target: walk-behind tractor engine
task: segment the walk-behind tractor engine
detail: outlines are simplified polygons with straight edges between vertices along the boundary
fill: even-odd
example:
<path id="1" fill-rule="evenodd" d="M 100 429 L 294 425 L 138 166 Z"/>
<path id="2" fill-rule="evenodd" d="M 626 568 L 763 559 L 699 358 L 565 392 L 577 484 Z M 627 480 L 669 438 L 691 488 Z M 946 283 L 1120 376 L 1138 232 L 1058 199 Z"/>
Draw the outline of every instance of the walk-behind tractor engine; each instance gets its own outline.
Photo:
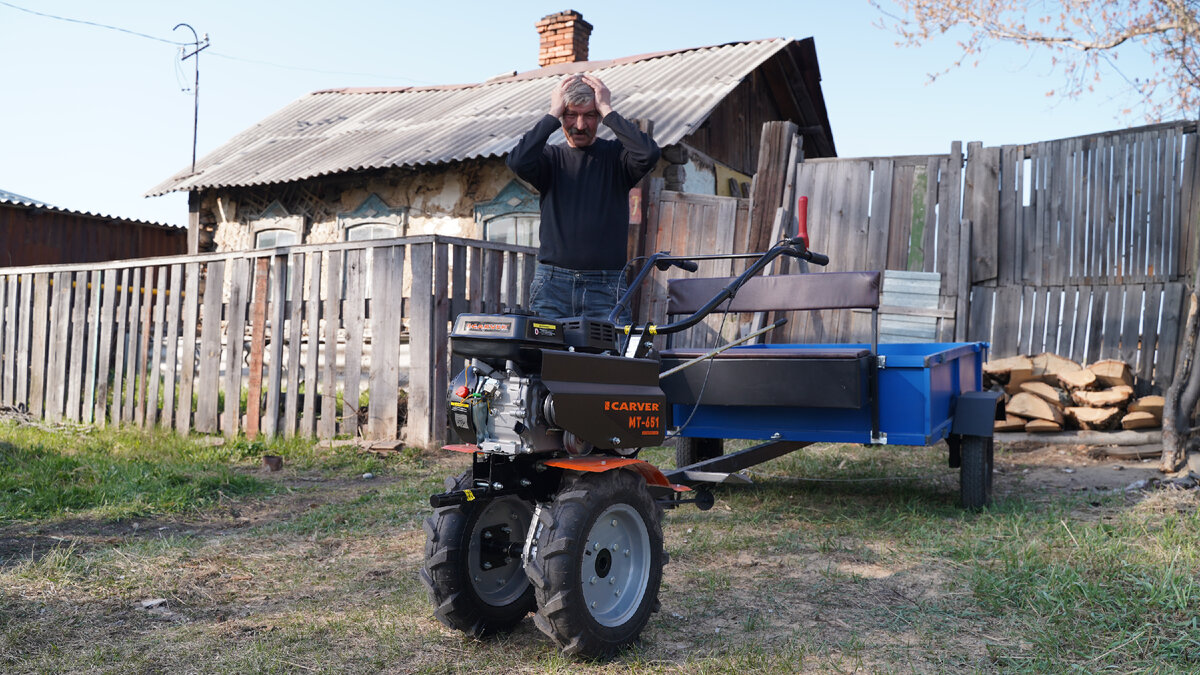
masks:
<path id="1" fill-rule="evenodd" d="M 582 318 L 559 321 L 518 314 L 500 315 L 460 315 L 451 336 L 452 353 L 471 359 L 469 367 L 452 382 L 448 420 L 460 439 L 483 453 L 510 456 L 561 451 L 572 456 L 590 455 L 596 448 L 630 456 L 641 447 L 661 444 L 664 431 L 665 398 L 658 382 L 658 364 L 655 360 L 626 358 L 612 355 L 617 349 L 615 330 L 611 323 Z"/>

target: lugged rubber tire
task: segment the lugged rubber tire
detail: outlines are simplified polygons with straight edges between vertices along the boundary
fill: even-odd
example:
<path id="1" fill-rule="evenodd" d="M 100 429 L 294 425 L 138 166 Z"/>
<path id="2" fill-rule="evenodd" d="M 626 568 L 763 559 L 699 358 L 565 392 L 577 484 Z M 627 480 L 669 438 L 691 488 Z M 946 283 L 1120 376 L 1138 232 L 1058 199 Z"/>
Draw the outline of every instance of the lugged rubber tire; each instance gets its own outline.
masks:
<path id="1" fill-rule="evenodd" d="M 423 523 L 426 534 L 425 562 L 420 574 L 435 609 L 435 615 L 441 623 L 477 638 L 511 630 L 536 607 L 533 589 L 524 572 L 519 556 L 513 558 L 511 563 L 485 571 L 480 565 L 479 554 L 482 528 L 511 523 L 512 541 L 523 541 L 532 517 L 533 505 L 512 495 L 489 500 L 439 508 Z M 456 479 L 446 479 L 447 490 L 470 488 L 472 475 L 469 470 Z"/>
<path id="2" fill-rule="evenodd" d="M 662 510 L 650 494 L 643 478 L 631 471 L 618 469 L 600 473 L 567 474 L 552 503 L 543 505 L 534 524 L 534 538 L 525 569 L 535 589 L 538 608 L 533 621 L 567 654 L 596 659 L 610 657 L 637 640 L 653 612 L 657 611 L 662 568 L 666 561 L 661 528 Z"/>
<path id="3" fill-rule="evenodd" d="M 962 506 L 967 509 L 978 510 L 991 504 L 993 477 L 994 441 L 992 437 L 974 436 L 962 436 L 961 446 L 960 497 Z"/>
<path id="4" fill-rule="evenodd" d="M 679 437 L 676 441 L 676 467 L 681 468 L 703 460 L 718 457 L 723 454 L 723 439 L 717 438 L 701 438 Z"/>

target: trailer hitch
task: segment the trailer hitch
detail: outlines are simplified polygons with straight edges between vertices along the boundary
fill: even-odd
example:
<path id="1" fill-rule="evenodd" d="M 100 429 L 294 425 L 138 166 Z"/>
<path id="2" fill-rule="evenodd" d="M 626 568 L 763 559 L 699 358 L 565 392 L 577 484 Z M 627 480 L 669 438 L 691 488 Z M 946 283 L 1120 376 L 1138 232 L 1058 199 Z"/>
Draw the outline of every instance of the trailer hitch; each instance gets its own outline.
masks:
<path id="1" fill-rule="evenodd" d="M 703 489 L 695 489 L 691 492 L 695 493 L 695 498 L 682 499 L 675 497 L 667 497 L 656 500 L 659 504 L 665 508 L 674 508 L 680 505 L 687 504 L 696 504 L 697 508 L 702 511 L 710 510 L 715 504 L 715 497 L 710 491 Z"/>

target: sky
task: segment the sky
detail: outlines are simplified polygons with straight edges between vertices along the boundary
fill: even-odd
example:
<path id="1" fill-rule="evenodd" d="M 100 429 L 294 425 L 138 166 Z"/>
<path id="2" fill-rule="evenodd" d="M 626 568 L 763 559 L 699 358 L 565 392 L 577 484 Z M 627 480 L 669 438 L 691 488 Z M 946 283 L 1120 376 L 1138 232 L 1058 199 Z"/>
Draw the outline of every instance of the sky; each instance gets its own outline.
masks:
<path id="1" fill-rule="evenodd" d="M 210 43 L 199 55 L 197 148 L 198 158 L 292 101 L 316 90 L 356 86 L 404 86 L 475 83 L 505 72 L 535 70 L 538 46 L 535 21 L 568 8 L 578 11 L 591 24 L 590 59 L 599 60 L 666 50 L 778 37 L 815 40 L 824 94 L 839 157 L 944 153 L 955 140 L 993 145 L 1041 141 L 1140 125 L 1141 118 L 1120 115 L 1128 103 L 1118 78 L 1108 77 L 1093 96 L 1064 101 L 1046 94 L 1064 84 L 1048 55 L 1016 46 L 994 46 L 975 67 L 956 68 L 929 84 L 929 73 L 943 71 L 960 55 L 953 35 L 918 48 L 897 45 L 897 35 L 876 25 L 883 15 L 864 0 L 762 0 L 666 2 L 657 0 L 437 2 L 342 0 L 336 2 L 231 0 L 0 0 L 0 189 L 65 209 L 185 226 L 188 200 L 182 192 L 146 199 L 148 190 L 192 163 L 195 57 L 183 61 L 180 43 L 194 41 L 187 24 Z M 1138 64 L 1135 53 L 1121 60 L 1128 73 Z"/>

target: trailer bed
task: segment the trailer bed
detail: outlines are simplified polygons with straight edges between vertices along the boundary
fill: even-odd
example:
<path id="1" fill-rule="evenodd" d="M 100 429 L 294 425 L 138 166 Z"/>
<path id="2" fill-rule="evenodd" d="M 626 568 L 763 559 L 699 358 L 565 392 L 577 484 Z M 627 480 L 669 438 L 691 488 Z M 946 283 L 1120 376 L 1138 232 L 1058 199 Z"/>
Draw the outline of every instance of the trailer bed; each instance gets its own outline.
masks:
<path id="1" fill-rule="evenodd" d="M 874 351 L 868 344 L 767 344 L 731 348 L 708 363 L 702 363 L 663 379 L 662 386 L 671 405 L 672 425 L 681 426 L 679 436 L 696 438 L 763 439 L 808 442 L 882 443 L 904 445 L 929 445 L 949 436 L 957 399 L 965 392 L 978 392 L 982 387 L 982 364 L 987 358 L 987 342 L 958 343 L 903 343 L 878 345 Z M 663 371 L 689 358 L 686 352 L 680 350 L 663 353 Z"/>

